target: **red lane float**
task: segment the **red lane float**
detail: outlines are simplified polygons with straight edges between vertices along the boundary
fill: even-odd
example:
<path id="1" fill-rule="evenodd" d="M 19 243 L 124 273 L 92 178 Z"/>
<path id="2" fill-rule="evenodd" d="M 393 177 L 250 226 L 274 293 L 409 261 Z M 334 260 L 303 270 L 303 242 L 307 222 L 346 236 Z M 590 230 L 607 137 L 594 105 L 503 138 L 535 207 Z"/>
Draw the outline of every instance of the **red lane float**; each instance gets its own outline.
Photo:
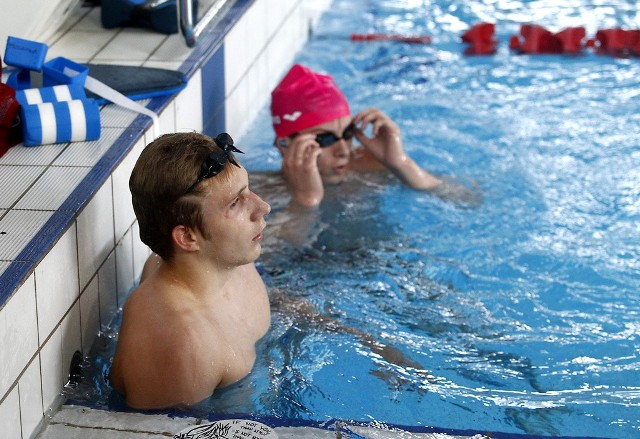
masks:
<path id="1" fill-rule="evenodd" d="M 393 41 L 417 44 L 430 44 L 432 39 L 428 36 L 407 36 L 388 34 L 351 34 L 351 41 Z"/>
<path id="2" fill-rule="evenodd" d="M 640 30 L 624 30 L 620 28 L 613 28 L 609 29 L 602 29 L 598 30 L 593 40 L 589 40 L 587 45 L 594 48 L 596 53 L 609 55 L 619 57 L 640 56 Z"/>
<path id="3" fill-rule="evenodd" d="M 464 55 L 487 55 L 494 54 L 496 51 L 497 40 L 492 37 L 494 37 L 495 25 L 492 23 L 480 23 L 473 26 L 463 34 L 461 38 L 463 42 L 470 44 L 470 46 L 464 50 Z"/>
<path id="4" fill-rule="evenodd" d="M 575 54 L 580 53 L 583 47 L 582 41 L 586 35 L 584 27 L 574 27 L 566 28 L 557 33 L 553 33 L 539 25 L 533 24 L 522 24 L 520 31 L 521 38 L 517 35 L 511 36 L 509 45 L 510 49 L 525 54 Z"/>

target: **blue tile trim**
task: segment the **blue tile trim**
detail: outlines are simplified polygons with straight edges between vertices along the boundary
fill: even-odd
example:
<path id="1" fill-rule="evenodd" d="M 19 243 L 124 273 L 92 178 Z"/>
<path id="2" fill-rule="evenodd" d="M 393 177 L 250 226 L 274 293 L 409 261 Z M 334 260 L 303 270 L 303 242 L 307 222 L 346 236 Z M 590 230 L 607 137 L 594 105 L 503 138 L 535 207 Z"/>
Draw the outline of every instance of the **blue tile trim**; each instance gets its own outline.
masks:
<path id="1" fill-rule="evenodd" d="M 213 137 L 219 133 L 226 130 L 225 103 L 224 47 L 223 43 L 209 60 L 202 67 L 202 102 L 203 124 L 203 132 L 208 135 Z"/>

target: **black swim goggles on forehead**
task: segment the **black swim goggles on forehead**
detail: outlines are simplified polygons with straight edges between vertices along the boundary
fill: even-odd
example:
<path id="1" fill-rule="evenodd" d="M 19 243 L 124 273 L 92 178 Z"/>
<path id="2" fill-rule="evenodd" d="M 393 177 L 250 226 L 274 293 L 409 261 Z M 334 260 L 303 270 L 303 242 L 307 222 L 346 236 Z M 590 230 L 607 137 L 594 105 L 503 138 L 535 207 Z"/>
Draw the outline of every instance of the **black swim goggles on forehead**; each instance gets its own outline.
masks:
<path id="1" fill-rule="evenodd" d="M 220 133 L 213 140 L 220 149 L 209 153 L 202 163 L 200 173 L 197 179 L 189 188 L 185 193 L 186 194 L 190 193 L 200 182 L 216 175 L 223 171 L 227 162 L 239 167 L 241 166 L 236 162 L 231 153 L 235 152 L 245 154 L 234 146 L 234 142 L 230 135 L 226 133 Z"/>

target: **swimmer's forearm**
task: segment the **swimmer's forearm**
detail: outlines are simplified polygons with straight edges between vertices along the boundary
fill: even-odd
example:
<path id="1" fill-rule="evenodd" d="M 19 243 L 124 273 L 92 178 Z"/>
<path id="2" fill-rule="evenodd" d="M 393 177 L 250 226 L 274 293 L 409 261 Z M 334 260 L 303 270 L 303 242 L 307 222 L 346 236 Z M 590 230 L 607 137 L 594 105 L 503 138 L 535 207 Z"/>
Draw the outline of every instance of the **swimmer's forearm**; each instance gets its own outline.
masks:
<path id="1" fill-rule="evenodd" d="M 434 176 L 420 167 L 416 162 L 406 155 L 405 157 L 398 165 L 389 168 L 403 183 L 412 188 L 426 191 L 433 190 L 442 184 L 442 180 Z"/>

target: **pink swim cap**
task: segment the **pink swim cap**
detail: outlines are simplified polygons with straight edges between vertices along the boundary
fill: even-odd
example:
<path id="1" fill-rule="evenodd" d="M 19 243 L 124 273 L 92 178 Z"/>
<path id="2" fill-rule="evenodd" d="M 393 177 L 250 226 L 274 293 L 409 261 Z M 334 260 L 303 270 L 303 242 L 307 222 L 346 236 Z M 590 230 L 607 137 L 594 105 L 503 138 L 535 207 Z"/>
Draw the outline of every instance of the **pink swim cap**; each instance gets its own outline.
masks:
<path id="1" fill-rule="evenodd" d="M 271 111 L 273 128 L 278 137 L 285 137 L 300 131 L 350 114 L 348 102 L 343 94 L 329 75 L 319 74 L 302 65 L 296 64 L 289 71 L 272 92 Z"/>

